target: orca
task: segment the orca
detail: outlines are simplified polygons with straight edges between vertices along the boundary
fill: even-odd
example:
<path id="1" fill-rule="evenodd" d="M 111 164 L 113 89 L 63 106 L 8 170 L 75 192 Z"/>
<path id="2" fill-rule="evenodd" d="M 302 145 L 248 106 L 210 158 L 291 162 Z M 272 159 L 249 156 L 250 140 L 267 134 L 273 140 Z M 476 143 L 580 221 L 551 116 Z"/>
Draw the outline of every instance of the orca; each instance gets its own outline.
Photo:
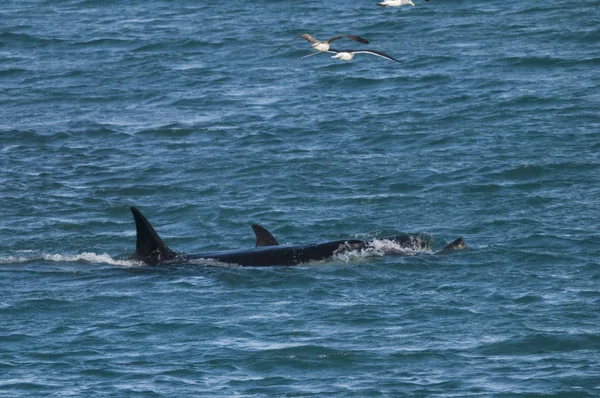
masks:
<path id="1" fill-rule="evenodd" d="M 144 262 L 149 265 L 154 265 L 166 263 L 178 263 L 196 259 L 215 260 L 222 263 L 233 264 L 240 266 L 290 266 L 328 259 L 335 255 L 357 250 L 370 248 L 373 242 L 355 239 L 337 240 L 311 244 L 295 245 L 280 245 L 270 232 L 256 224 L 252 225 L 256 238 L 256 247 L 247 249 L 205 252 L 194 254 L 185 254 L 172 251 L 161 239 L 145 216 L 135 207 L 130 207 L 136 224 L 136 247 L 135 252 L 131 259 Z M 384 239 L 406 248 L 427 248 L 428 242 L 423 239 L 415 239 L 415 235 L 403 234 Z M 466 248 L 464 241 L 460 236 L 437 254 L 445 254 Z"/>

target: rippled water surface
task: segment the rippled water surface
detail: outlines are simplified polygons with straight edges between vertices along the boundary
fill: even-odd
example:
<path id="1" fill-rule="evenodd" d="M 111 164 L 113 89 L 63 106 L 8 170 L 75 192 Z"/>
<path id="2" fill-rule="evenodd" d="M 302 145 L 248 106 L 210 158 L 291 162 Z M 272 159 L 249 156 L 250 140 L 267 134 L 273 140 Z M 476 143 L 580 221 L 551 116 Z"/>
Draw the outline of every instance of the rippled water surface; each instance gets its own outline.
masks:
<path id="1" fill-rule="evenodd" d="M 0 396 L 298 396 L 591 397 L 600 395 L 600 231 L 600 2 L 416 0 L 415 7 L 381 8 L 373 1 L 202 1 L 6 0 L 0 13 Z M 433 251 L 461 235 L 469 248 L 450 255 L 366 256 L 359 254 L 293 267 L 247 268 L 199 263 L 150 267 L 128 260 L 135 246 L 135 225 L 129 209 L 137 205 L 172 249 L 187 252 L 253 247 L 252 222 L 268 227 L 281 243 L 308 243 L 349 238 L 370 239 L 402 232 L 424 233 L 434 238 Z M 340 34 L 357 34 L 371 41 L 367 46 L 344 39 L 332 43 L 339 49 L 375 49 L 401 59 L 401 64 L 363 53 L 346 63 L 323 53 L 307 58 L 311 45 L 299 38 L 275 53 L 275 48 L 304 32 L 321 39 Z"/>

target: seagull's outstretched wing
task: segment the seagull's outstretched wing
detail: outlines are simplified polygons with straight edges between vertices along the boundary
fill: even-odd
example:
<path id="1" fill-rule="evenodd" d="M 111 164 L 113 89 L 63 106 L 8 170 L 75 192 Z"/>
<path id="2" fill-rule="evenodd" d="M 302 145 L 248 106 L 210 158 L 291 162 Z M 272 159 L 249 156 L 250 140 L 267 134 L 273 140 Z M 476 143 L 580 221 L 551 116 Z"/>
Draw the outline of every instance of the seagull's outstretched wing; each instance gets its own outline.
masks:
<path id="1" fill-rule="evenodd" d="M 313 52 L 307 55 L 300 57 L 300 59 L 302 59 L 310 57 L 316 55 L 324 53 L 325 52 L 318 51 L 314 51 L 316 52 Z M 327 52 L 329 52 L 328 50 Z"/>
<path id="2" fill-rule="evenodd" d="M 346 38 L 360 43 L 367 44 L 369 43 L 369 41 L 359 36 L 353 35 L 338 35 L 340 36 L 335 36 L 323 42 L 328 44 L 332 42 L 341 38 Z M 305 33 L 290 40 L 285 43 L 274 50 L 276 52 L 291 42 L 296 39 L 303 39 L 313 44 L 320 42 L 308 33 Z"/>
<path id="3" fill-rule="evenodd" d="M 274 52 L 276 52 L 293 41 L 293 40 L 301 38 L 302 39 L 306 40 L 312 44 L 313 44 L 318 41 L 310 35 L 311 34 L 305 33 L 290 40 L 285 43 L 274 50 Z"/>
<path id="4" fill-rule="evenodd" d="M 355 54 L 364 53 L 374 55 L 380 57 L 397 62 L 401 63 L 403 62 L 389 55 L 379 51 L 373 50 L 347 50 L 345 51 L 337 51 L 340 52 L 350 52 Z"/>
<path id="5" fill-rule="evenodd" d="M 369 41 L 359 36 L 351 35 L 339 35 L 341 36 L 336 36 L 331 38 L 326 41 L 328 44 L 332 42 L 341 38 L 346 38 L 360 43 L 367 44 L 369 43 Z"/>

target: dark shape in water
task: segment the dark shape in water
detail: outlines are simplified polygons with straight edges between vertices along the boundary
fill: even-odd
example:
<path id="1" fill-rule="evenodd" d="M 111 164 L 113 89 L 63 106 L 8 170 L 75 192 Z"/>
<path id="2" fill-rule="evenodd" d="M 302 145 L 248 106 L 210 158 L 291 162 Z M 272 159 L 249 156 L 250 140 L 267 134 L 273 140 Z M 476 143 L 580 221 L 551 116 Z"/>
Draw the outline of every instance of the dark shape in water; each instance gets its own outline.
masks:
<path id="1" fill-rule="evenodd" d="M 131 258 L 153 265 L 166 262 L 179 262 L 194 259 L 212 259 L 225 263 L 236 264 L 242 266 L 288 266 L 328 259 L 341 253 L 368 248 L 372 242 L 352 239 L 348 240 L 338 240 L 313 244 L 297 245 L 279 245 L 274 237 L 265 229 L 257 225 L 253 225 L 257 240 L 257 247 L 248 249 L 206 252 L 188 255 L 174 252 L 166 246 L 149 222 L 136 207 L 130 207 L 136 223 L 137 240 L 135 253 Z M 421 248 L 426 248 L 427 242 L 423 241 L 415 241 L 414 237 L 404 234 L 385 239 L 407 248 L 414 248 L 416 242 Z M 462 238 L 458 238 L 439 253 L 441 254 L 464 249 L 466 246 Z"/>
<path id="2" fill-rule="evenodd" d="M 255 233 L 256 237 L 256 247 L 278 246 L 279 244 L 277 241 L 269 231 L 257 224 L 253 224 L 252 227 Z"/>

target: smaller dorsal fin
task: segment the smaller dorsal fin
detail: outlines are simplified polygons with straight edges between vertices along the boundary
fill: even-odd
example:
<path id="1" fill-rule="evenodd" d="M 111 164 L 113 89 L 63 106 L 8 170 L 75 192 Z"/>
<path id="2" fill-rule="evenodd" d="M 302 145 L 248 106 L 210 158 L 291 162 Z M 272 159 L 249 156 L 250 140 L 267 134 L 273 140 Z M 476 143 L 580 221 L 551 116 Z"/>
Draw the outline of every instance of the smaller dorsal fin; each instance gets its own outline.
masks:
<path id="1" fill-rule="evenodd" d="M 134 207 L 130 208 L 136 224 L 136 249 L 133 258 L 143 261 L 149 264 L 155 264 L 160 262 L 174 259 L 178 255 L 167 247 L 158 235 L 150 223 L 140 211 Z"/>
<path id="2" fill-rule="evenodd" d="M 256 237 L 256 247 L 275 246 L 279 245 L 277 241 L 269 231 L 257 224 L 253 224 L 252 227 L 255 233 Z"/>

